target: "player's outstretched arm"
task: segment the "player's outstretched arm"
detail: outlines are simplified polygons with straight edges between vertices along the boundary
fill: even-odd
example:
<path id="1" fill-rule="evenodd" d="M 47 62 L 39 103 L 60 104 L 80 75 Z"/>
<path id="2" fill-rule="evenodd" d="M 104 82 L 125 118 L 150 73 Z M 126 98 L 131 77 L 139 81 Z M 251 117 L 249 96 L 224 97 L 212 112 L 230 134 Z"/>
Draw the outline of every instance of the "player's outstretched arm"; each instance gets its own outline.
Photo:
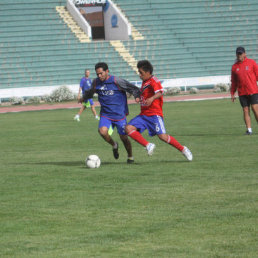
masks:
<path id="1" fill-rule="evenodd" d="M 116 84 L 117 84 L 119 88 L 133 95 L 135 99 L 139 99 L 141 93 L 139 88 L 133 84 L 124 79 L 117 77 L 114 79 L 116 80 Z"/>
<path id="2" fill-rule="evenodd" d="M 94 91 L 91 89 L 87 90 L 86 90 L 83 95 L 83 101 L 87 100 L 92 98 L 94 94 Z"/>
<path id="3" fill-rule="evenodd" d="M 85 91 L 83 95 L 83 101 L 85 101 L 92 98 L 95 92 L 96 83 L 95 79 L 92 83 L 91 87 L 90 89 Z"/>

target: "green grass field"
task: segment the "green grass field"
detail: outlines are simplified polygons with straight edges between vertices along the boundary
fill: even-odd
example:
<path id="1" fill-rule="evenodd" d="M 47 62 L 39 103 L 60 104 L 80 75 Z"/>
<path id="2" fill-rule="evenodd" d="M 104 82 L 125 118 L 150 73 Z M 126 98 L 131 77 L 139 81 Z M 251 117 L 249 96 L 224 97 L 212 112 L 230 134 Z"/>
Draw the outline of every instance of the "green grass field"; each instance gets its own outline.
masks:
<path id="1" fill-rule="evenodd" d="M 104 142 L 97 132 L 97 123 L 89 110 L 83 113 L 80 123 L 73 121 L 73 117 L 77 110 L 61 110 L 0 114 L 0 162 L 1 166 L 0 183 L 0 257 L 157 257 L 258 257 L 258 127 L 253 118 L 253 136 L 244 136 L 245 128 L 242 118 L 242 112 L 239 103 L 232 104 L 229 100 L 213 100 L 211 101 L 171 103 L 164 103 L 165 124 L 167 131 L 183 144 L 190 148 L 194 156 L 194 162 L 189 162 L 175 149 L 155 138 L 145 136 L 157 145 L 154 155 L 149 158 L 143 147 L 132 141 L 135 163 L 131 165 L 126 163 L 126 154 L 120 141 L 120 160 L 114 160 L 110 146 Z M 87 169 L 83 163 L 88 154 L 97 154 L 102 162 L 100 169 Z M 139 113 L 139 105 L 131 105 L 129 119 Z M 115 131 L 113 139 L 119 139 Z"/>

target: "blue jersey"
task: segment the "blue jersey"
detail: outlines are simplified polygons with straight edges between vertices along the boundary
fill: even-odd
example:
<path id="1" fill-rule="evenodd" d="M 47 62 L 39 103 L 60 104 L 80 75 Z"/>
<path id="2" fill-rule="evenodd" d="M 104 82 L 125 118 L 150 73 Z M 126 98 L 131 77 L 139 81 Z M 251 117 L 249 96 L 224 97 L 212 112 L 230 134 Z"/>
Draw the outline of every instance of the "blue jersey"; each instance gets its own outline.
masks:
<path id="1" fill-rule="evenodd" d="M 120 88 L 119 88 L 117 84 L 114 76 L 110 76 L 107 80 L 103 82 L 98 78 L 97 77 L 96 82 L 95 91 L 97 92 L 99 101 L 101 106 L 100 115 L 104 117 L 106 117 L 111 120 L 115 120 L 117 121 L 125 118 L 128 113 L 128 109 L 126 92 Z"/>
<path id="2" fill-rule="evenodd" d="M 89 90 L 91 87 L 92 82 L 90 78 L 87 78 L 83 77 L 80 82 L 80 87 L 82 90 L 82 94 L 84 94 L 85 90 Z"/>

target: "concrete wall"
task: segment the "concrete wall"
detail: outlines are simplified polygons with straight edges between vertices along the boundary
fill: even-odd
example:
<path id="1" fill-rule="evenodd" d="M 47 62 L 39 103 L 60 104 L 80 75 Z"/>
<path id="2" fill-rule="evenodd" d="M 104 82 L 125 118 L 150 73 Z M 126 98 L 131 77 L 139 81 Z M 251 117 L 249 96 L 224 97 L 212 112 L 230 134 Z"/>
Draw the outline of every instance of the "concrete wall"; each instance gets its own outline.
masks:
<path id="1" fill-rule="evenodd" d="M 163 88 L 179 87 L 186 90 L 192 87 L 196 87 L 200 89 L 209 87 L 210 88 L 219 83 L 230 83 L 230 75 L 226 76 L 214 76 L 202 77 L 186 78 L 170 79 L 160 80 L 162 84 Z M 58 86 L 52 86 L 32 87 L 18 88 L 4 89 L 0 89 L 0 99 L 7 99 L 13 97 L 26 97 L 39 96 L 48 95 L 52 93 L 52 91 L 63 85 Z M 65 85 L 75 93 L 78 93 L 79 85 Z M 141 86 L 142 81 L 133 81 L 132 83 L 139 87 Z"/>
<path id="2" fill-rule="evenodd" d="M 71 15 L 80 27 L 88 36 L 91 40 L 92 36 L 91 27 L 85 19 L 80 13 L 78 9 L 75 6 L 72 0 L 67 0 L 67 9 Z"/>
<path id="3" fill-rule="evenodd" d="M 105 35 L 105 39 L 108 40 L 128 40 L 130 35 L 131 35 L 131 28 L 130 24 L 123 14 L 116 6 L 111 0 L 107 0 L 106 4 L 104 8 L 104 19 L 105 27 L 104 25 Z M 67 0 L 67 8 L 70 13 L 76 22 L 89 37 L 90 38 L 92 38 L 92 33 L 90 25 L 80 13 L 76 6 L 75 8 L 74 1 L 76 0 Z"/>
<path id="4" fill-rule="evenodd" d="M 111 0 L 108 0 L 105 8 L 104 9 L 104 16 L 105 30 L 105 34 L 106 40 L 128 40 L 130 35 L 131 35 L 131 27 L 129 23 L 122 13 L 120 11 Z"/>

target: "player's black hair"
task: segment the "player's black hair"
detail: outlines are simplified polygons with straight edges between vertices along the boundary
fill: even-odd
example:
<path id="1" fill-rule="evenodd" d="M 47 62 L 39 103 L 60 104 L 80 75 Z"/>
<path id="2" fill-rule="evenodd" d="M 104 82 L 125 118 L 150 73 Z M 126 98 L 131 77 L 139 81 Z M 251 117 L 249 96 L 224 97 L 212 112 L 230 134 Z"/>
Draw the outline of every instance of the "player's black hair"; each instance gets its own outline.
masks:
<path id="1" fill-rule="evenodd" d="M 151 63 L 147 60 L 140 60 L 142 61 L 138 61 L 137 66 L 138 70 L 139 69 L 141 68 L 143 71 L 147 72 L 150 72 L 151 75 L 153 72 L 153 67 Z"/>
<path id="2" fill-rule="evenodd" d="M 108 70 L 108 65 L 104 62 L 100 62 L 96 64 L 95 67 L 95 72 L 98 68 L 102 68 L 104 72 L 105 71 Z"/>

